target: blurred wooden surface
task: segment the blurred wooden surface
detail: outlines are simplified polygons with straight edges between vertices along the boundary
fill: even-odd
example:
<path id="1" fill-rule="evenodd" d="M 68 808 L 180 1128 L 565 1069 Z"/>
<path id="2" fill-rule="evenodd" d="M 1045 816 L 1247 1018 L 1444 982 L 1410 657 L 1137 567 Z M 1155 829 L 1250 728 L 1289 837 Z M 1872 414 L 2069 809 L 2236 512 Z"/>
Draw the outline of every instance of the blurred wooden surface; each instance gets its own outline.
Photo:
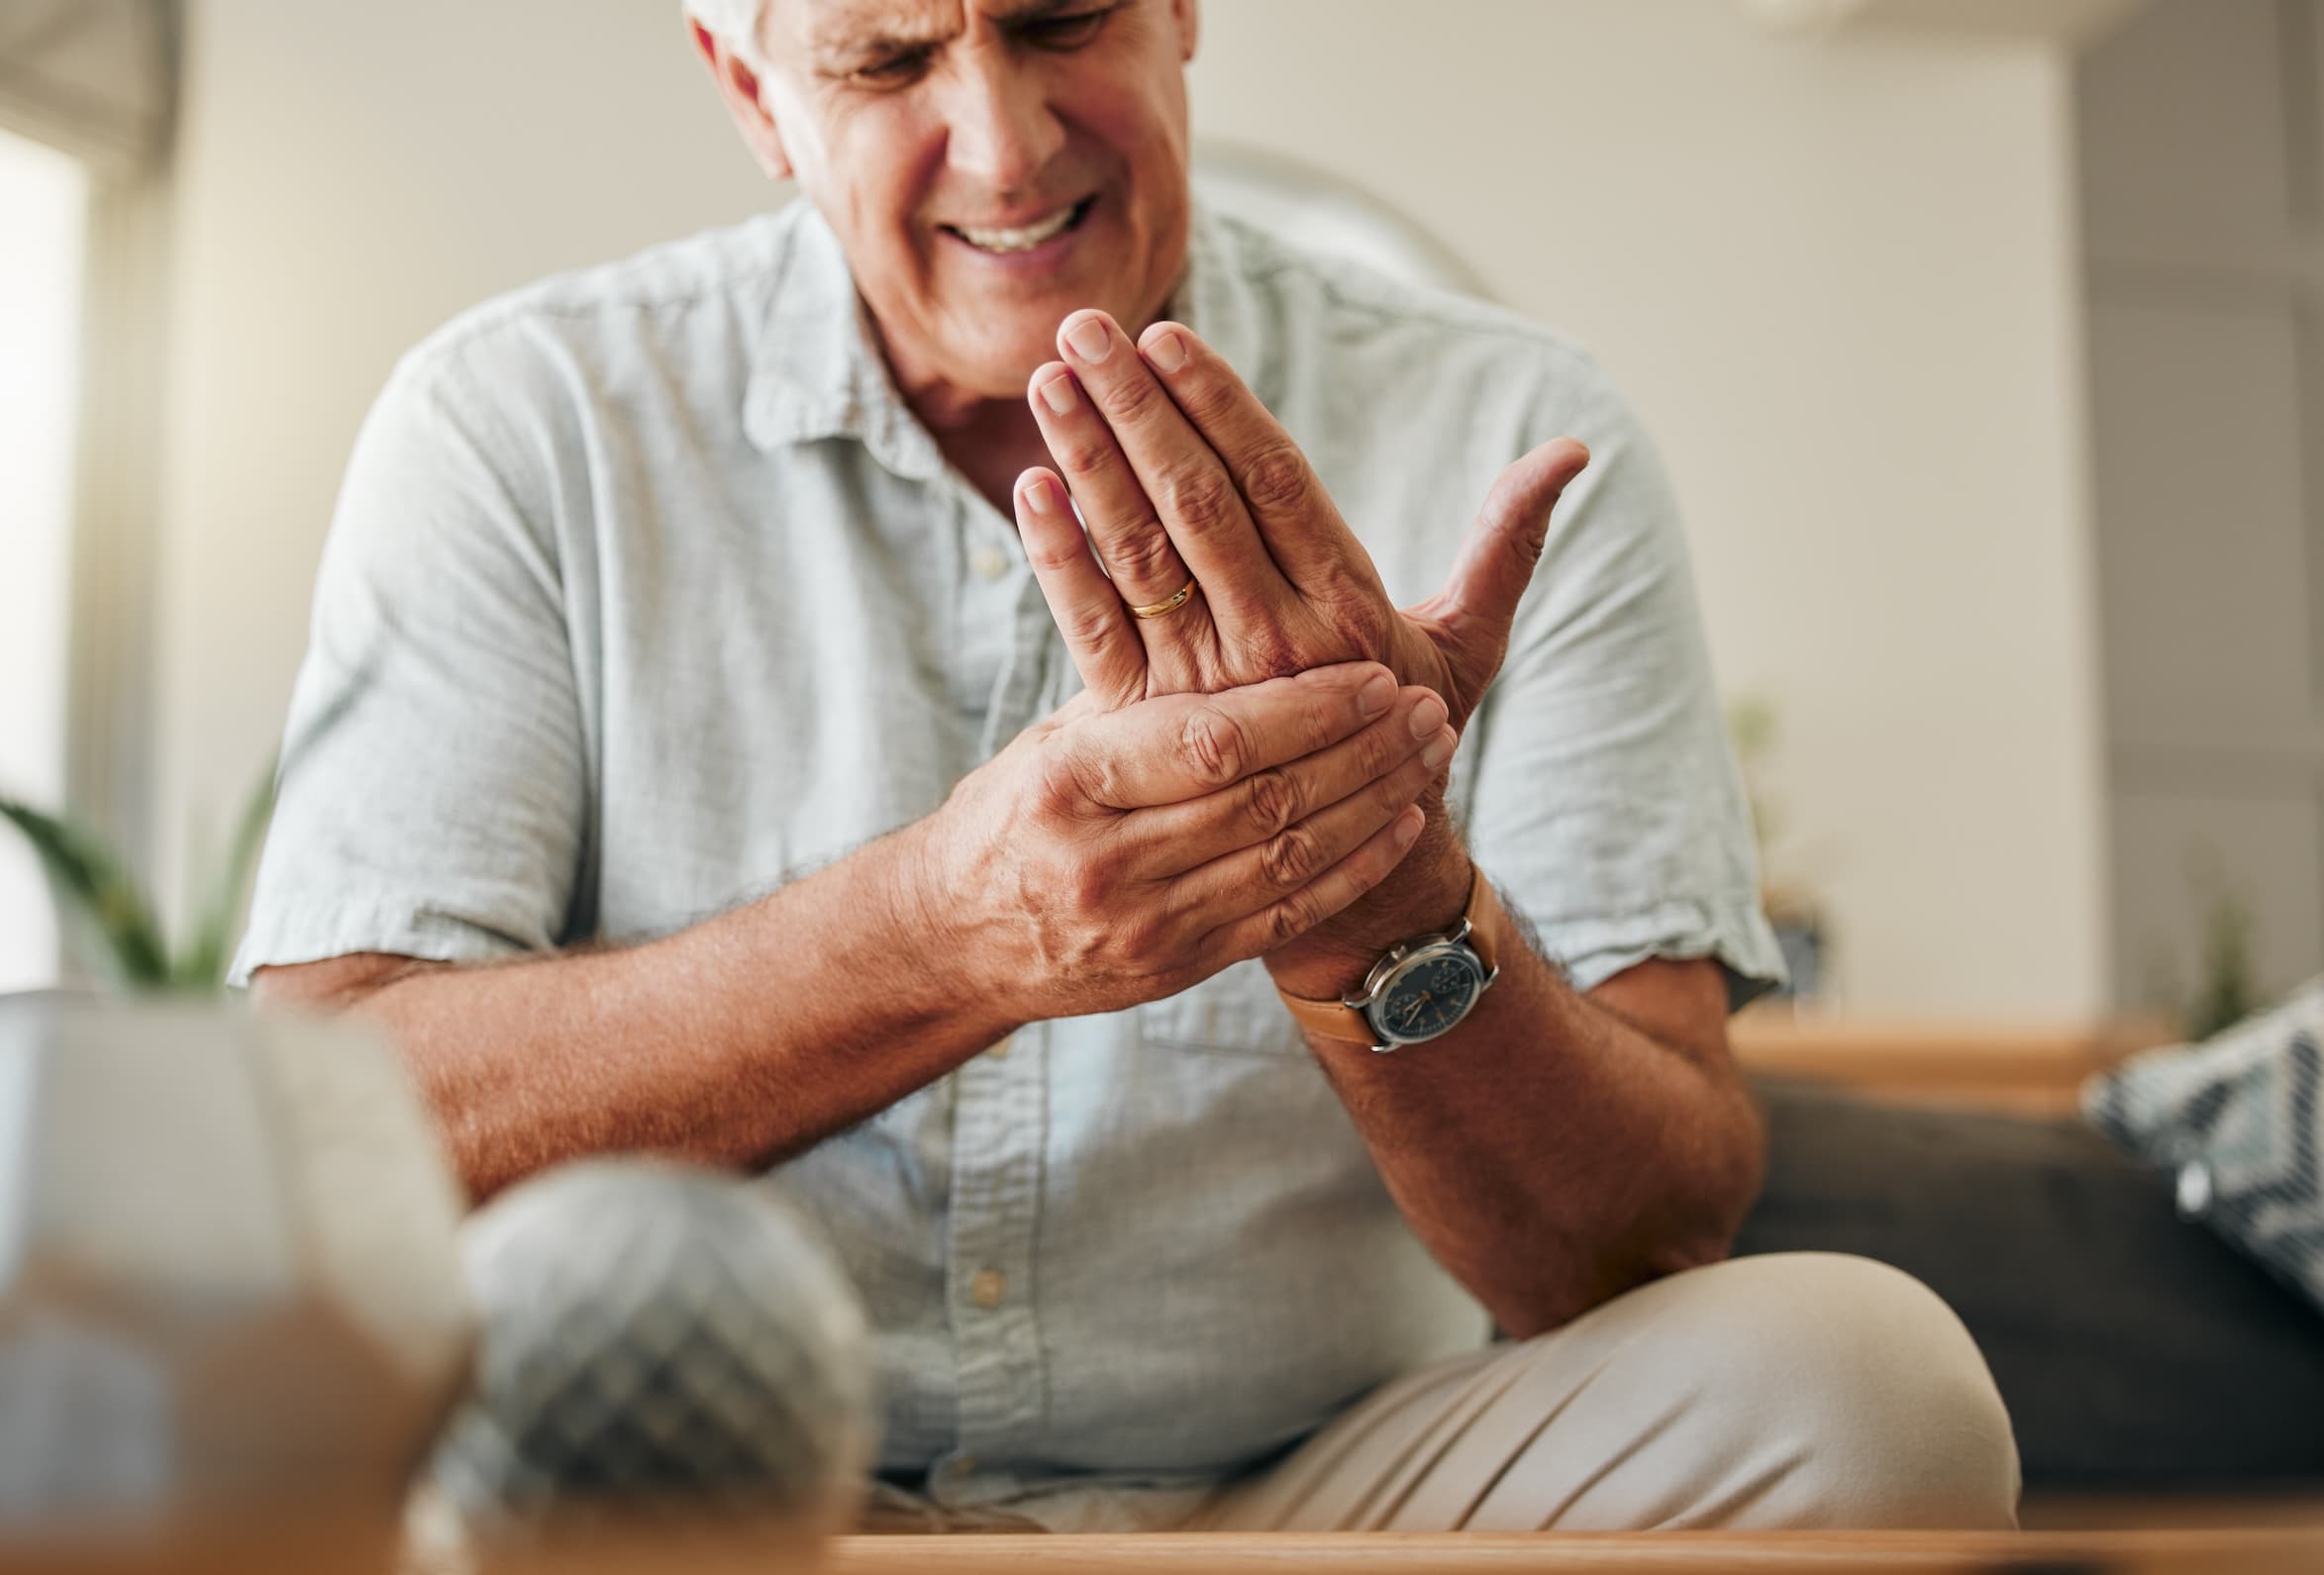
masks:
<path id="1" fill-rule="evenodd" d="M 1837 1084 L 1875 1098 L 1917 1103 L 1962 1105 L 2033 1115 L 2068 1115 L 2076 1109 L 2079 1087 L 2085 1078 L 2136 1051 L 2175 1041 L 2175 1026 L 2164 1020 L 2127 1019 L 2090 1024 L 2017 1024 L 1808 1016 L 1795 1016 L 1778 1004 L 1751 1008 L 1731 1021 L 1731 1038 L 1740 1061 L 1750 1072 Z"/>
<path id="2" fill-rule="evenodd" d="M 1580 1575 L 1600 1571 L 1634 1575 L 1692 1575 L 1711 1570 L 1839 1572 L 2117 1571 L 2167 1575 L 2324 1570 L 2324 1531 L 2167 1530 L 2025 1534 L 1911 1532 L 1536 1534 L 1471 1533 L 1234 1534 L 864 1536 L 840 1539 L 822 1567 L 829 1575 L 1152 1575 L 1179 1569 L 1213 1575 L 1304 1575 L 1311 1571 L 1354 1571 L 1373 1575 Z"/>

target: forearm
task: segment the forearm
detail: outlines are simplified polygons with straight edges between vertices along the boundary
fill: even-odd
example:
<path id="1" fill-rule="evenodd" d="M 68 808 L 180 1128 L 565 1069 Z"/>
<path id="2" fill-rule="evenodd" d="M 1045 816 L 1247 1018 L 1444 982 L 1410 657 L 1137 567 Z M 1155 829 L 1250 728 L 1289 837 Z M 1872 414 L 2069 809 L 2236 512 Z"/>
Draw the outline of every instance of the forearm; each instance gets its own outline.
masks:
<path id="1" fill-rule="evenodd" d="M 1722 1257 L 1759 1187 L 1763 1139 L 1758 1116 L 1722 1042 L 1687 1044 L 1671 1034 L 1658 1036 L 1623 1017 L 1625 976 L 1583 997 L 1528 946 L 1506 946 L 1499 977 L 1462 1027 L 1438 1040 L 1383 1055 L 1350 1042 L 1316 1038 L 1310 1043 L 1365 1139 L 1397 1206 L 1435 1256 L 1516 1335 L 1553 1328 L 1642 1280 Z M 1393 941 L 1340 935 L 1269 958 L 1279 984 L 1297 994 L 1320 997 L 1352 988 L 1364 962 Z M 1440 846 L 1434 859 L 1399 870 L 1398 887 L 1432 918 L 1405 917 L 1398 939 L 1439 927 L 1460 910 L 1467 860 Z M 1714 964 L 1648 964 L 1675 972 L 1684 989 L 1724 992 Z"/>
<path id="2" fill-rule="evenodd" d="M 593 1153 L 651 1151 L 722 1166 L 759 1166 L 802 1151 L 953 1069 L 1014 1029 L 940 978 L 919 910 L 917 828 L 908 828 L 754 904 L 650 944 L 480 967 L 412 967 L 344 1005 L 386 1028 L 401 1047 L 472 1197 L 479 1199 L 556 1162 Z M 261 1000 L 301 999 L 259 977 Z"/>

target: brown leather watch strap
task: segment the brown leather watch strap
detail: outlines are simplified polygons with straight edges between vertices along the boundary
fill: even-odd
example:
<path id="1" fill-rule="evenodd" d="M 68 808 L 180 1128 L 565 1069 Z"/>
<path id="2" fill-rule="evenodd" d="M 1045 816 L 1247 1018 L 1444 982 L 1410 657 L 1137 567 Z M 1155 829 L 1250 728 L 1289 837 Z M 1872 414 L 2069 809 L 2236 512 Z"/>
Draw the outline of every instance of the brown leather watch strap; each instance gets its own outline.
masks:
<path id="1" fill-rule="evenodd" d="M 1304 1033 L 1326 1038 L 1368 1045 L 1374 1042 L 1375 1034 L 1368 1021 L 1363 1013 L 1336 999 L 1321 1000 L 1297 997 L 1278 991 L 1293 1020 Z"/>
<path id="2" fill-rule="evenodd" d="M 1370 1044 L 1377 1038 L 1365 1014 L 1338 999 L 1312 999 L 1277 991 L 1290 1014 L 1303 1031 L 1325 1038 Z M 1507 933 L 1507 918 L 1490 883 L 1472 861 L 1472 881 L 1465 916 L 1469 926 L 1467 941 L 1490 974 L 1498 969 L 1502 936 Z"/>

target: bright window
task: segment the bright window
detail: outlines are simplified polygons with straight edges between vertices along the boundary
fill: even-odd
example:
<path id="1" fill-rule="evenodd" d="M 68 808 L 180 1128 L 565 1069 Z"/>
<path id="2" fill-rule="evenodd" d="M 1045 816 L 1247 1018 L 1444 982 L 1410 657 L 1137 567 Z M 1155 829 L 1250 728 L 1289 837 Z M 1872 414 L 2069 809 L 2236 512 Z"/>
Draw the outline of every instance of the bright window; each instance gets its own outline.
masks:
<path id="1" fill-rule="evenodd" d="M 65 784 L 65 715 L 75 417 L 78 405 L 81 279 L 88 193 L 84 168 L 73 158 L 18 137 L 0 135 L 0 792 L 50 810 L 61 806 Z M 51 984 L 58 973 L 57 936 L 37 862 L 12 829 L 0 827 L 0 992 Z"/>

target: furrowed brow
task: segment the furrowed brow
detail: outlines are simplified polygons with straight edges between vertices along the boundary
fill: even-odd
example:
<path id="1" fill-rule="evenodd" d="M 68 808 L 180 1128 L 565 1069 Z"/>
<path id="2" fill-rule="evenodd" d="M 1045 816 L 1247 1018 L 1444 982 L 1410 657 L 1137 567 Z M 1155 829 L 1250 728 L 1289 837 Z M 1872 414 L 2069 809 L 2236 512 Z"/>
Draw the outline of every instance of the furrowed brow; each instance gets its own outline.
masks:
<path id="1" fill-rule="evenodd" d="M 820 21 L 809 36 L 810 50 L 817 63 L 826 69 L 849 70 L 866 61 L 941 46 L 951 38 L 950 29 L 911 16 L 907 8 L 890 7 L 866 17 L 862 12 Z"/>
<path id="2" fill-rule="evenodd" d="M 1004 26 L 1013 26 L 1041 19 L 1066 9 L 1084 0 L 1025 0 L 1020 4 L 1010 7 L 996 16 L 994 20 Z"/>

